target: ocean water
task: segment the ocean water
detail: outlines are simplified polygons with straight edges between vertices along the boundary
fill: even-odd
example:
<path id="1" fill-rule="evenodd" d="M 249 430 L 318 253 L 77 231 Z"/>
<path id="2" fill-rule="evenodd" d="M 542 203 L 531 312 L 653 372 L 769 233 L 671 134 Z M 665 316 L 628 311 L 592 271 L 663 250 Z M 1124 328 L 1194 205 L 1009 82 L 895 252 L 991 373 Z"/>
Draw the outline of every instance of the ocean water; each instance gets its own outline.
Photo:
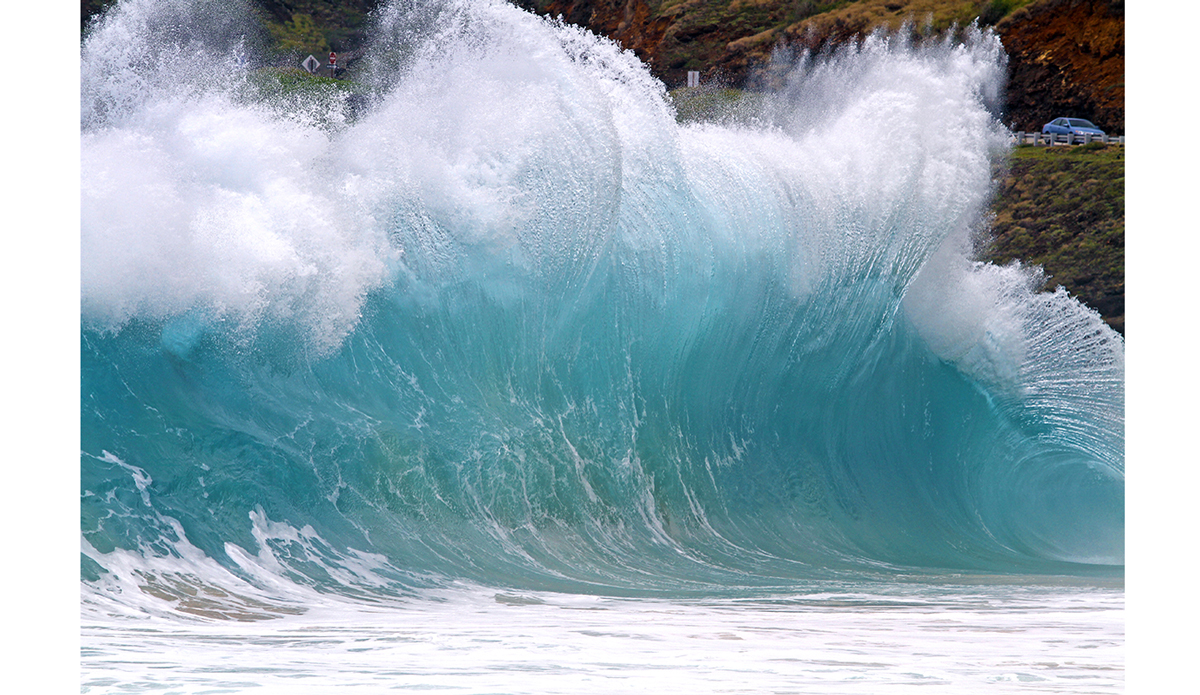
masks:
<path id="1" fill-rule="evenodd" d="M 497 2 L 389 2 L 372 17 L 372 40 L 353 95 L 333 88 L 290 91 L 264 78 L 260 31 L 246 7 L 200 0 L 121 1 L 86 33 L 81 59 L 81 651 L 83 692 L 307 692 L 453 689 L 468 692 L 908 692 L 1111 692 L 1123 690 L 1124 462 L 1124 339 L 1063 290 L 1039 292 L 1040 270 L 972 261 L 1008 138 L 997 117 L 1006 59 L 996 35 L 970 27 L 950 41 L 880 35 L 825 56 L 776 56 L 773 91 L 750 103 L 681 124 L 669 93 L 632 54 L 588 33 Z"/>

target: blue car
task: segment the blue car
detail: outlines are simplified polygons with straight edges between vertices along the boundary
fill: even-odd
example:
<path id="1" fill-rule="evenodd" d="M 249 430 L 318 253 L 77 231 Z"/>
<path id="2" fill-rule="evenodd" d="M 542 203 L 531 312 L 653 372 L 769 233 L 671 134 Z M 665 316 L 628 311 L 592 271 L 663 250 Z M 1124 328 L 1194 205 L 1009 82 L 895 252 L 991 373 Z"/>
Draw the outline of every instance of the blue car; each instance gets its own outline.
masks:
<path id="1" fill-rule="evenodd" d="M 1103 136 L 1105 133 L 1089 121 L 1084 119 L 1060 117 L 1044 125 L 1042 129 L 1042 134 L 1052 134 L 1079 135 L 1090 134 L 1094 136 Z"/>

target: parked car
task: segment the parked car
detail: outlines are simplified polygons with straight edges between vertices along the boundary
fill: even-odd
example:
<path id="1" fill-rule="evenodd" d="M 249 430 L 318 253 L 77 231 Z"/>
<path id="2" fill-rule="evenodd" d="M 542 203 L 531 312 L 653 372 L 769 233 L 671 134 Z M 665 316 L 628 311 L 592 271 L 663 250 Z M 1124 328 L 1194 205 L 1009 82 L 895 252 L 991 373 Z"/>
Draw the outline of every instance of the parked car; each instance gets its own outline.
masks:
<path id="1" fill-rule="evenodd" d="M 1094 136 L 1103 136 L 1104 132 L 1097 127 L 1091 122 L 1084 119 L 1060 117 L 1044 125 L 1042 129 L 1042 134 L 1062 134 L 1079 135 L 1090 134 Z"/>

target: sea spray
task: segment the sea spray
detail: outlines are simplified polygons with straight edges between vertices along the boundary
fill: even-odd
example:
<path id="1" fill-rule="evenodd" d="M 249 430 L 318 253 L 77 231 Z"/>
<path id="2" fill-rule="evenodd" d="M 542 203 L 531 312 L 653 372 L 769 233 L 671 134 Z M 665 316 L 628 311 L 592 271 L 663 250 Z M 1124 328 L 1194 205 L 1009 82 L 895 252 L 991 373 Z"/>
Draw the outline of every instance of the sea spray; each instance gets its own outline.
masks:
<path id="1" fill-rule="evenodd" d="M 1123 562 L 1123 340 L 1066 293 L 1035 293 L 1033 269 L 972 263 L 969 252 L 1007 140 L 990 107 L 1003 78 L 1004 54 L 994 33 L 970 28 L 963 42 L 912 43 L 880 35 L 820 58 L 804 57 L 753 120 L 679 124 L 664 86 L 614 43 L 499 2 L 391 3 L 378 11 L 357 108 L 338 90 L 294 96 L 261 91 L 254 68 L 216 80 L 195 65 L 260 65 L 249 20 L 220 22 L 218 39 L 150 27 L 188 27 L 205 3 L 122 2 L 94 26 L 84 43 L 82 78 L 82 514 L 85 602 L 90 606 L 272 616 L 325 594 L 371 600 L 467 579 L 488 586 L 592 592 L 729 595 L 818 581 L 943 571 L 1114 574 Z M 111 59 L 106 48 L 131 37 L 157 59 L 133 64 Z"/>

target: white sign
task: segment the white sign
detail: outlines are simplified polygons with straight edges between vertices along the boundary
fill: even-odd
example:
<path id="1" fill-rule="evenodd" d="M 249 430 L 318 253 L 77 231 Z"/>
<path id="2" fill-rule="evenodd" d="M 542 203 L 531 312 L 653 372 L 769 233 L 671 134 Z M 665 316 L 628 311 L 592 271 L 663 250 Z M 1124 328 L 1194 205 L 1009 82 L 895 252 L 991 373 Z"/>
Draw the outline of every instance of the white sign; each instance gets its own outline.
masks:
<path id="1" fill-rule="evenodd" d="M 317 70 L 320 66 L 319 62 L 310 54 L 302 63 L 302 67 L 304 67 L 308 72 L 313 73 Z"/>

